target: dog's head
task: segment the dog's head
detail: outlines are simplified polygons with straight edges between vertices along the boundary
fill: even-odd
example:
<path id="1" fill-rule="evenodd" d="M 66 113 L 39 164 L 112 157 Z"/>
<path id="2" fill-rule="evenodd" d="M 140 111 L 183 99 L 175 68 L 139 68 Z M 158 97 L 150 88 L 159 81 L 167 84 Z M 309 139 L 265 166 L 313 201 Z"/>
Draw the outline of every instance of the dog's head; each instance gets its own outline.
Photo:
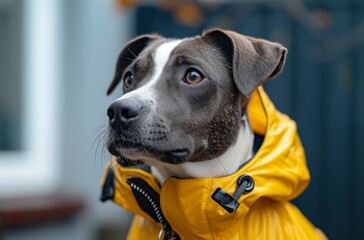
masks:
<path id="1" fill-rule="evenodd" d="M 123 96 L 113 102 L 107 112 L 109 119 L 109 132 L 107 142 L 108 148 L 111 153 L 123 159 L 134 161 L 141 161 L 152 165 L 157 162 L 180 163 L 188 161 L 200 161 L 214 158 L 222 154 L 235 142 L 241 121 L 242 114 L 251 93 L 263 82 L 277 75 L 281 70 L 285 61 L 286 49 L 279 44 L 260 39 L 244 36 L 234 32 L 217 29 L 213 29 L 204 33 L 200 36 L 180 40 L 172 39 L 167 39 L 157 35 L 143 35 L 126 44 L 118 57 L 115 76 L 108 90 L 108 94 L 112 92 L 119 82 L 123 83 Z"/>

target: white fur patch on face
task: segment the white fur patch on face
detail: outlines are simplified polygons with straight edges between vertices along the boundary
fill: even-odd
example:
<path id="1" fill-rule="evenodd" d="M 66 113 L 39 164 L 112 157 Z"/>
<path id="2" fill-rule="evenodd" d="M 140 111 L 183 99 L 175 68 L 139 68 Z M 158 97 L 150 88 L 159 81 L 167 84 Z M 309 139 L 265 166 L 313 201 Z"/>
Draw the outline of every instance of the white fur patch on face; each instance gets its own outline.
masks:
<path id="1" fill-rule="evenodd" d="M 140 100 L 145 100 L 143 99 L 153 100 L 153 94 L 154 90 L 153 88 L 156 83 L 160 77 L 173 49 L 179 45 L 182 41 L 183 40 L 174 40 L 163 43 L 157 47 L 153 55 L 154 67 L 154 73 L 150 80 L 143 86 L 135 90 L 123 95 L 122 97 L 116 100 L 130 98 L 137 98 Z"/>
<path id="2" fill-rule="evenodd" d="M 182 40 L 174 40 L 160 45 L 157 49 L 154 56 L 154 64 L 155 68 L 154 75 L 150 81 L 150 85 L 157 81 L 161 74 L 169 58 L 171 53 L 175 47 L 176 47 L 180 44 Z"/>

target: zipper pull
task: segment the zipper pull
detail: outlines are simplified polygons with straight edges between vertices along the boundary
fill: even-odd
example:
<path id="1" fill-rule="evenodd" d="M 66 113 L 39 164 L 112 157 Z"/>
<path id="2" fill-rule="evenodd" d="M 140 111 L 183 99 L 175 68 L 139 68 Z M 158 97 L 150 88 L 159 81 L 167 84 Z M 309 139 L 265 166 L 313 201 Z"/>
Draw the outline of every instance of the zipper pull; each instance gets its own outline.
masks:
<path id="1" fill-rule="evenodd" d="M 168 226 L 167 225 L 163 225 L 158 235 L 158 240 L 180 240 L 180 238 L 172 229 L 168 228 Z"/>
<path id="2" fill-rule="evenodd" d="M 239 205 L 240 205 L 238 201 L 242 194 L 252 191 L 254 187 L 254 182 L 253 178 L 249 175 L 243 175 L 239 177 L 237 182 L 238 186 L 234 192 L 232 196 L 220 188 L 217 188 L 211 197 L 214 200 L 221 206 L 230 213 L 234 212 L 238 209 Z"/>

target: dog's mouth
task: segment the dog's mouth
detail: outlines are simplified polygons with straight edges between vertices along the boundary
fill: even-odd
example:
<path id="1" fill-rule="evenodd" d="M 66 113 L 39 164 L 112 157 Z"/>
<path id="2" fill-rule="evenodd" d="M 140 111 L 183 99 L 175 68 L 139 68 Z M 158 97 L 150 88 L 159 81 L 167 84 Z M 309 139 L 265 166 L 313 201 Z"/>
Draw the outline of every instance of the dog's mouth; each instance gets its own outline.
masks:
<path id="1" fill-rule="evenodd" d="M 143 146 L 139 146 L 138 148 L 134 147 L 135 148 L 124 148 L 110 151 L 114 155 L 121 159 L 124 163 L 128 163 L 128 165 L 132 165 L 147 164 L 153 165 L 154 160 L 159 161 L 162 163 L 166 163 L 177 164 L 182 163 L 188 161 L 190 154 L 190 150 L 186 149 L 161 150 L 154 148 Z"/>
<path id="2" fill-rule="evenodd" d="M 155 142 L 149 143 L 148 142 L 144 143 L 140 141 L 131 141 L 123 139 L 122 141 L 121 139 L 115 140 L 108 142 L 108 151 L 113 155 L 117 157 L 122 165 L 129 165 L 148 164 L 152 162 L 156 162 L 176 164 L 182 163 L 188 161 L 191 155 L 192 151 L 188 148 L 184 147 L 180 148 L 174 148 L 171 146 L 166 146 L 160 143 L 156 144 Z"/>
<path id="3" fill-rule="evenodd" d="M 173 157 L 178 158 L 186 158 L 190 155 L 190 151 L 187 149 L 174 149 L 176 150 L 171 150 L 170 153 Z"/>

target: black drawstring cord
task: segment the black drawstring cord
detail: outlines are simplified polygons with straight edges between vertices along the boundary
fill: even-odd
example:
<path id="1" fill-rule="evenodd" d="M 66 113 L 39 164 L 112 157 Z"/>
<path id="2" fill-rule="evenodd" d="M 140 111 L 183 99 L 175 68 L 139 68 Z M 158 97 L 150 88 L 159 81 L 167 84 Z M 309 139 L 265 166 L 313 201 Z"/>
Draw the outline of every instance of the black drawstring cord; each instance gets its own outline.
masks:
<path id="1" fill-rule="evenodd" d="M 113 199 L 114 195 L 114 174 L 112 168 L 109 168 L 104 183 L 102 187 L 102 193 L 101 191 L 100 201 L 104 202 L 108 200 Z"/>
<path id="2" fill-rule="evenodd" d="M 234 212 L 238 209 L 239 205 L 238 201 L 242 194 L 252 191 L 254 187 L 254 181 L 252 177 L 248 175 L 243 175 L 239 177 L 237 182 L 238 186 L 234 192 L 232 196 L 220 188 L 217 188 L 215 192 L 212 194 L 212 198 L 220 205 L 226 210 L 230 213 Z"/>

